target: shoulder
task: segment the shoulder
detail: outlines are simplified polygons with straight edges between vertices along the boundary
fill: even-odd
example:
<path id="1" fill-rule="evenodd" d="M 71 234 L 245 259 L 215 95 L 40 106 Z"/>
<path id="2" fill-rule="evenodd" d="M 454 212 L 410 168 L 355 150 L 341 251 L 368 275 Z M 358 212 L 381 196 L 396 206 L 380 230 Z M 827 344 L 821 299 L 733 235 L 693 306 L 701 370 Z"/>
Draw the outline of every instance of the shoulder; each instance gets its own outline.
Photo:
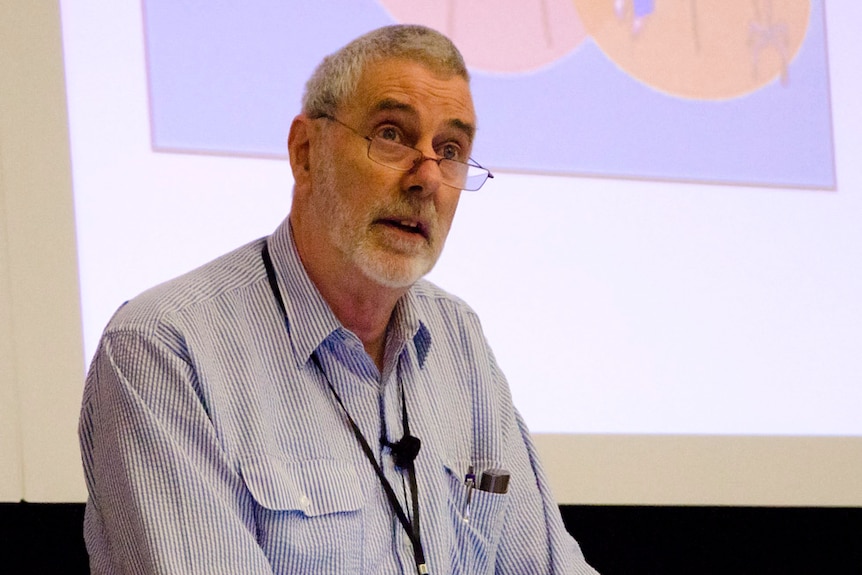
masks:
<path id="1" fill-rule="evenodd" d="M 105 330 L 106 334 L 113 331 L 150 331 L 184 313 L 209 306 L 224 307 L 224 301 L 233 295 L 265 280 L 265 275 L 260 256 L 263 240 L 256 240 L 217 258 L 191 271 L 149 289 L 123 304 L 113 316 Z"/>
<path id="2" fill-rule="evenodd" d="M 419 320 L 433 338 L 440 344 L 445 341 L 463 351 L 469 349 L 475 354 L 488 346 L 481 321 L 475 310 L 461 298 L 450 293 L 431 282 L 426 280 L 419 280 L 411 290 L 411 300 Z"/>

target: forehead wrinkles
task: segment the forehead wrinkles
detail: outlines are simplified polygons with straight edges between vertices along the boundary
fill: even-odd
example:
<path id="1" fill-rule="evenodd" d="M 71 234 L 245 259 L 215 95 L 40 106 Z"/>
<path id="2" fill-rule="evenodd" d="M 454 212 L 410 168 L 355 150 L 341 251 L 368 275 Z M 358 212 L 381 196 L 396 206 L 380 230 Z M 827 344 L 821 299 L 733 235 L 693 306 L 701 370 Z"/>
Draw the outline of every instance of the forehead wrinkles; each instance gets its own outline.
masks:
<path id="1" fill-rule="evenodd" d="M 440 76 L 422 65 L 410 62 L 396 61 L 385 61 L 369 66 L 364 72 L 357 86 L 354 98 L 349 99 L 346 108 L 357 114 L 369 115 L 386 110 L 394 110 L 418 116 L 426 111 L 443 118 L 443 122 L 463 130 L 472 136 L 475 131 L 475 116 L 472 99 L 467 81 L 459 76 Z"/>

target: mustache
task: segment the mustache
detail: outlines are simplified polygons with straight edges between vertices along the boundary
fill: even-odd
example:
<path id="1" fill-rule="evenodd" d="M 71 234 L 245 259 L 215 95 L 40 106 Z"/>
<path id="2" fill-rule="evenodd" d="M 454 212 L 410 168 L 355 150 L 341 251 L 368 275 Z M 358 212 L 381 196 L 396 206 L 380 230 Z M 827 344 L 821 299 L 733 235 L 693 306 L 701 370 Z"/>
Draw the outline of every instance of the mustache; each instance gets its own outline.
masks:
<path id="1" fill-rule="evenodd" d="M 375 218 L 385 218 L 400 217 L 404 219 L 413 219 L 436 225 L 437 217 L 437 212 L 436 207 L 433 201 L 426 199 L 418 199 L 414 197 L 408 197 L 390 201 L 380 202 L 372 211 Z"/>
<path id="2" fill-rule="evenodd" d="M 439 226 L 437 210 L 433 201 L 411 198 L 401 198 L 382 202 L 370 212 L 371 217 L 370 222 L 388 222 L 397 224 L 420 233 L 427 241 L 435 242 L 439 235 L 438 230 Z"/>

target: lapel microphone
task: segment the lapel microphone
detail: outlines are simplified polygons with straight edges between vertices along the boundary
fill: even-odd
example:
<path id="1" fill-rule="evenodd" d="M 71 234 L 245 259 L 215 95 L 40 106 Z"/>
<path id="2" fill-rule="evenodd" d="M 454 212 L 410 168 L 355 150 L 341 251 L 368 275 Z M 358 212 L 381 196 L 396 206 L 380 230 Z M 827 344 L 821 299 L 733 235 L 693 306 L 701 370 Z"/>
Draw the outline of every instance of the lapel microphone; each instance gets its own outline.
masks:
<path id="1" fill-rule="evenodd" d="M 396 442 L 389 442 L 385 437 L 381 439 L 381 444 L 389 448 L 394 458 L 395 465 L 401 469 L 405 469 L 412 464 L 419 452 L 421 447 L 421 443 L 420 439 L 408 433 Z"/>

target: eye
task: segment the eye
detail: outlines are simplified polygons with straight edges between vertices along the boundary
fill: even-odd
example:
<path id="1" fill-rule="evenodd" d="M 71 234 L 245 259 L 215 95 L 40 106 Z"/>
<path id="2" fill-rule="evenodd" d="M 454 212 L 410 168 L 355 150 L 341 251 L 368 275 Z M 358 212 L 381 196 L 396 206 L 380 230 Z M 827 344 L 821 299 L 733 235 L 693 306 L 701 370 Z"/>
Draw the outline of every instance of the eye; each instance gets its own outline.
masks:
<path id="1" fill-rule="evenodd" d="M 440 158 L 461 162 L 466 161 L 461 146 L 453 142 L 447 142 L 439 148 L 436 152 Z"/>
<path id="2" fill-rule="evenodd" d="M 394 126 L 389 125 L 383 126 L 377 129 L 373 135 L 373 137 L 378 138 L 389 141 L 397 142 L 401 142 L 403 138 L 399 129 Z"/>

